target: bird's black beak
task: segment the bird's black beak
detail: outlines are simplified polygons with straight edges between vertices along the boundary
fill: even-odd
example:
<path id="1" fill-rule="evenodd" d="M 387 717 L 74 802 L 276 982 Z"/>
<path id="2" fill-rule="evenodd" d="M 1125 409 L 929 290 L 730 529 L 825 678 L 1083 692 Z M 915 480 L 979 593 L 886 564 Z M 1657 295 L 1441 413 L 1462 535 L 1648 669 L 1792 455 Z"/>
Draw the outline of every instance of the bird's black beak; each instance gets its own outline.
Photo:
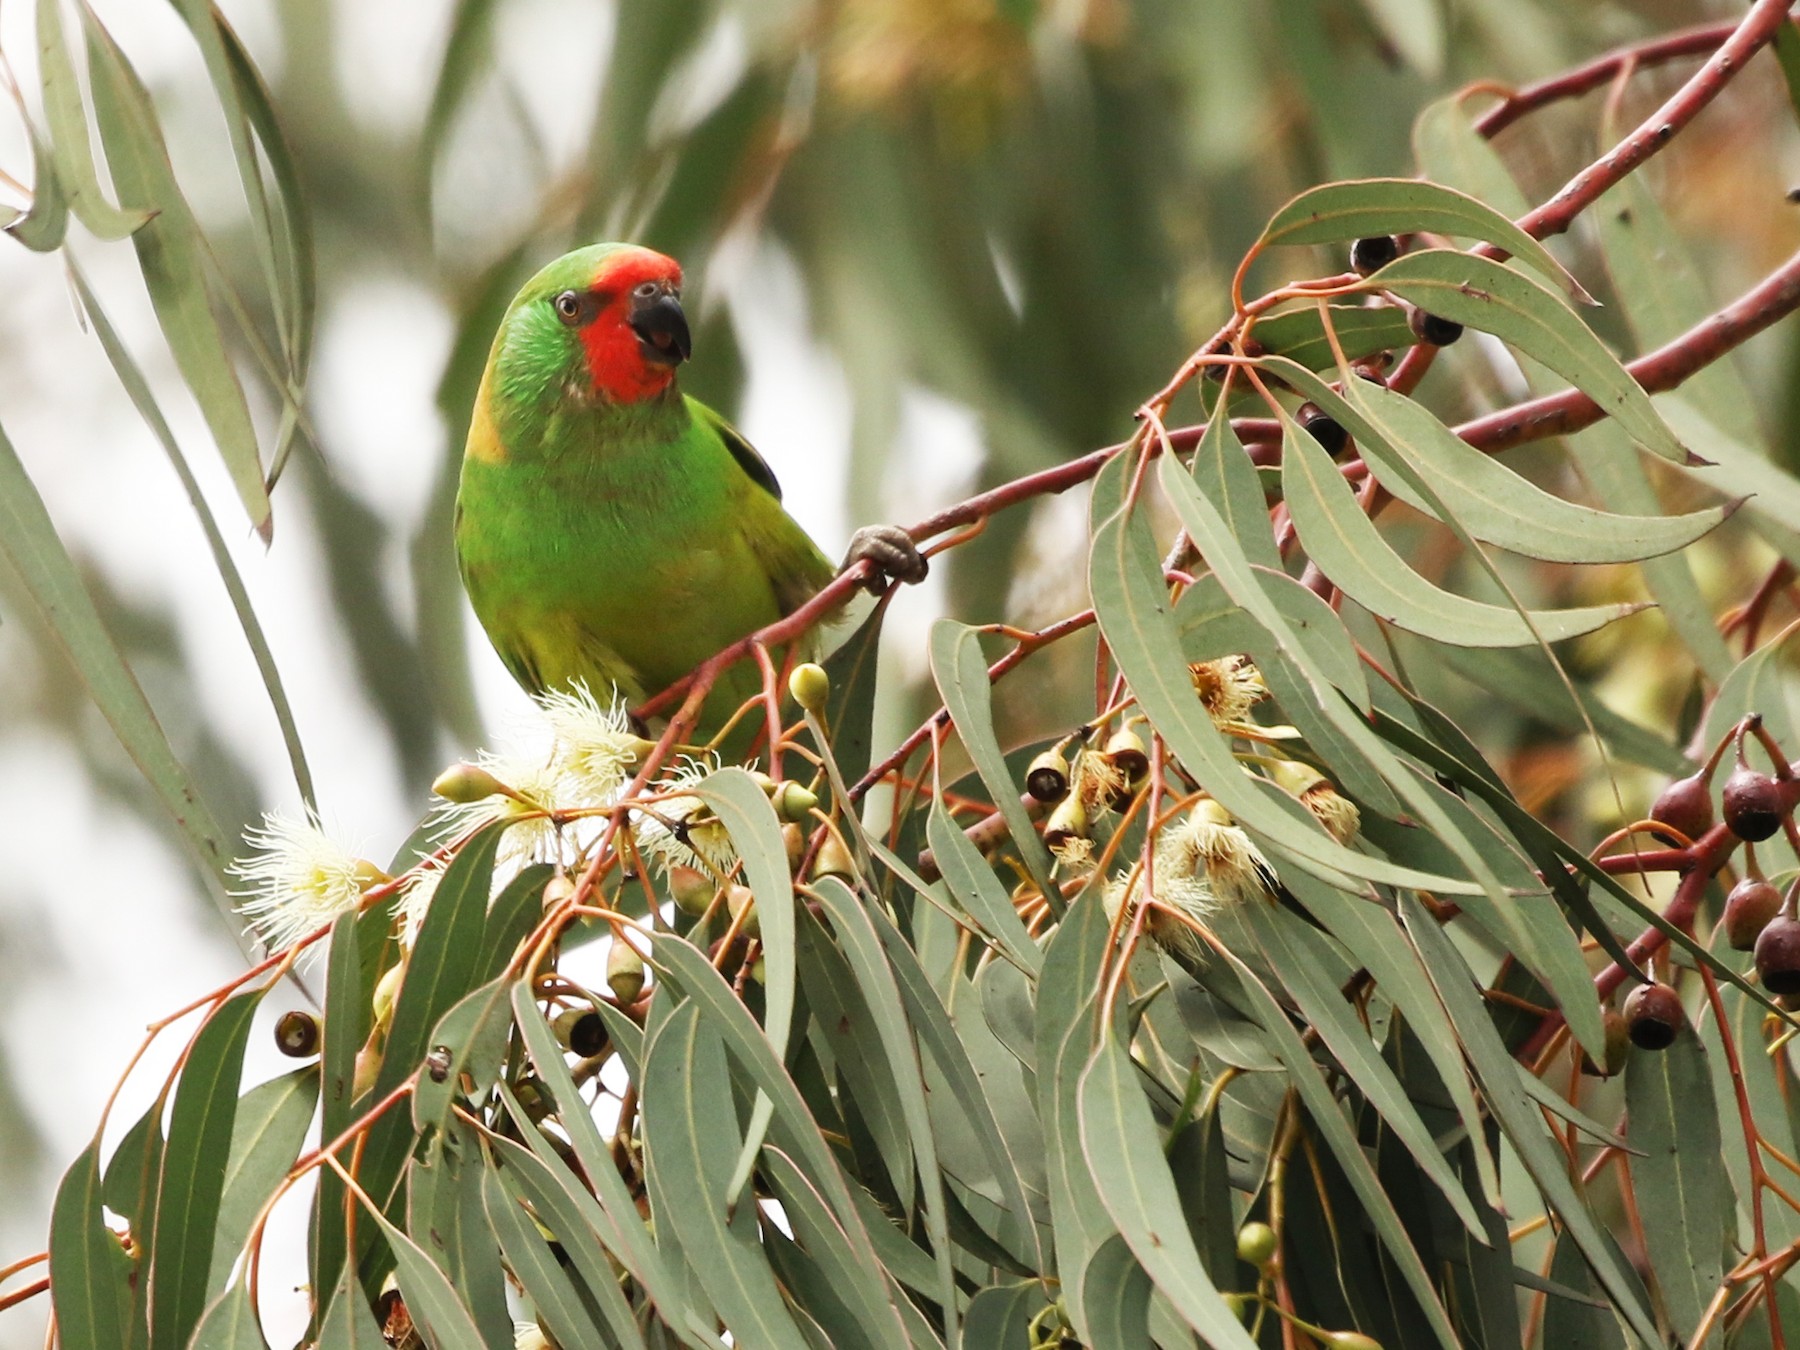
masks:
<path id="1" fill-rule="evenodd" d="M 627 321 L 644 345 L 646 358 L 652 361 L 673 366 L 689 358 L 692 346 L 690 331 L 678 297 L 671 292 L 661 291 L 648 297 L 633 296 Z"/>

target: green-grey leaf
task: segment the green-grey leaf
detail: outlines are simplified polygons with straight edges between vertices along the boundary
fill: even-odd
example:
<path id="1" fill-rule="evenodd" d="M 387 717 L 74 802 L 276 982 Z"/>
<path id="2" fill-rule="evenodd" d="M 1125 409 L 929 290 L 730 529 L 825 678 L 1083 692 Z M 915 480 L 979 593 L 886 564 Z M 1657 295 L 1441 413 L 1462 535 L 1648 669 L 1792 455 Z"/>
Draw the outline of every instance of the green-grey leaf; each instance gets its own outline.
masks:
<path id="1" fill-rule="evenodd" d="M 498 1170 L 488 1168 L 483 1175 L 483 1202 L 488 1219 L 508 1263 L 529 1298 L 538 1324 L 552 1334 L 559 1345 L 588 1345 L 602 1336 L 582 1301 L 569 1275 L 563 1270 L 546 1241 L 528 1219 L 520 1202 L 512 1195 Z"/>
<path id="2" fill-rule="evenodd" d="M 1443 249 L 1429 249 L 1403 256 L 1366 279 L 1362 287 L 1372 291 L 1389 290 L 1430 313 L 1495 335 L 1558 373 L 1590 397 L 1644 447 L 1676 463 L 1686 462 L 1687 452 L 1650 403 L 1649 396 L 1576 314 L 1552 291 L 1513 268 L 1478 255 Z"/>
<path id="3" fill-rule="evenodd" d="M 1010 898 L 983 855 L 948 814 L 941 801 L 934 797 L 927 814 L 927 839 L 945 882 L 964 910 L 1019 968 L 1035 975 L 1043 958 L 1015 910 Z"/>
<path id="4" fill-rule="evenodd" d="M 559 1159 L 522 1111 L 515 1111 L 516 1101 L 503 1083 L 500 1093 L 535 1153 L 501 1137 L 490 1138 L 489 1145 L 504 1165 L 500 1173 L 513 1203 L 528 1199 L 537 1221 L 550 1231 L 594 1297 L 602 1318 L 625 1350 L 645 1350 L 645 1341 L 623 1296 L 617 1274 L 597 1228 L 589 1221 L 594 1211 L 584 1187 Z M 689 1345 L 717 1346 L 717 1341 L 695 1339 L 683 1337 Z M 658 1303 L 661 1313 L 673 1324 L 672 1306 Z M 528 1245 L 523 1251 L 528 1262 L 536 1260 L 536 1251 Z M 504 1248 L 511 1260 L 514 1245 Z"/>
<path id="5" fill-rule="evenodd" d="M 1382 536 L 1357 503 L 1355 494 L 1324 449 L 1283 413 L 1283 491 L 1292 519 L 1309 556 L 1324 574 L 1366 609 L 1401 628 L 1460 647 L 1515 647 L 1557 641 L 1588 633 L 1641 607 L 1624 604 L 1529 612 L 1529 619 L 1513 609 L 1470 600 L 1441 589 L 1413 570 Z"/>
<path id="6" fill-rule="evenodd" d="M 1706 1053 L 1690 1027 L 1683 1025 L 1674 1043 L 1659 1053 L 1636 1052 L 1629 1057 L 1624 1078 L 1629 1140 L 1644 1153 L 1629 1164 L 1651 1270 L 1671 1321 L 1684 1340 L 1692 1336 L 1724 1277 L 1726 1243 L 1735 1203 L 1722 1155 L 1720 1124 L 1710 1087 Z"/>
<path id="7" fill-rule="evenodd" d="M 1323 1076 L 1285 1012 L 1261 981 L 1231 952 L 1220 951 L 1214 977 L 1233 981 L 1245 1008 L 1259 1021 L 1287 1070 L 1287 1076 L 1325 1140 L 1421 1311 L 1446 1350 L 1456 1350 L 1458 1343 L 1441 1300 L 1385 1189 Z"/>
<path id="8" fill-rule="evenodd" d="M 1527 1104 L 1516 1085 L 1516 1063 L 1500 1039 L 1463 958 L 1436 921 L 1411 896 L 1401 896 L 1402 919 L 1458 1032 L 1492 1113 L 1547 1203 L 1555 1210 L 1608 1293 L 1646 1344 L 1662 1343 L 1631 1276 L 1568 1175 L 1564 1154 L 1546 1133 L 1538 1108 Z"/>
<path id="9" fill-rule="evenodd" d="M 1190 465 L 1196 483 L 1225 520 L 1250 563 L 1279 571 L 1283 565 L 1273 535 L 1268 506 L 1257 472 L 1222 409 L 1217 411 L 1209 422 Z M 1351 312 L 1364 315 L 1373 311 L 1359 308 Z"/>
<path id="10" fill-rule="evenodd" d="M 506 1036 L 511 1023 L 506 1011 L 509 983 L 504 978 L 491 981 L 467 993 L 438 1020 L 428 1039 L 433 1057 L 429 1071 L 421 1075 L 411 1095 L 413 1127 L 422 1135 L 445 1128 L 457 1097 L 481 1095 L 504 1069 Z M 466 1074 L 473 1080 L 473 1091 L 466 1089 L 462 1080 Z"/>
<path id="11" fill-rule="evenodd" d="M 95 1140 L 75 1159 L 59 1184 L 51 1212 L 48 1263 L 52 1298 L 60 1344 L 68 1350 L 115 1350 L 127 1344 L 134 1263 L 104 1222 L 98 1159 L 99 1140 Z M 141 1269 L 134 1274 L 141 1281 Z"/>
<path id="12" fill-rule="evenodd" d="M 647 1042 L 642 1089 L 642 1113 L 648 1177 L 657 1227 L 672 1233 L 736 1342 L 774 1347 L 797 1345 L 802 1336 L 782 1298 L 759 1239 L 757 1205 L 742 1203 L 728 1216 L 734 1197 L 727 1194 L 728 1164 L 740 1148 L 722 1039 L 691 999 L 678 1005 Z"/>
<path id="13" fill-rule="evenodd" d="M 1478 240 L 1498 246 L 1566 288 L 1579 300 L 1592 304 L 1591 297 L 1543 245 L 1489 205 L 1458 190 L 1423 180 L 1386 178 L 1326 184 L 1303 192 L 1280 209 L 1265 228 L 1261 244 L 1314 244 L 1358 239 L 1371 236 L 1425 232 Z"/>
<path id="14" fill-rule="evenodd" d="M 396 1277 L 411 1317 L 433 1350 L 488 1350 L 475 1322 L 446 1275 L 412 1239 L 378 1210 L 365 1205 L 364 1212 L 378 1227 L 392 1248 L 396 1263 Z"/>
<path id="15" fill-rule="evenodd" d="M 1050 882 L 1051 859 L 1020 800 L 1020 790 L 1007 767 L 994 730 L 991 689 L 977 631 L 951 619 L 939 619 L 932 628 L 930 643 L 931 668 L 952 720 L 987 789 L 1004 818 L 1014 844 L 1042 892 L 1060 896 L 1060 890 Z"/>
<path id="16" fill-rule="evenodd" d="M 297 1158 L 318 1102 L 320 1073 L 317 1065 L 309 1065 L 261 1084 L 244 1095 L 237 1109 L 214 1236 L 208 1288 L 222 1288 L 259 1212 Z"/>
<path id="17" fill-rule="evenodd" d="M 1389 454 L 1398 452 L 1418 472 L 1427 476 L 1433 489 L 1473 537 L 1540 560 L 1574 563 L 1633 562 L 1679 550 L 1705 535 L 1725 518 L 1725 508 L 1715 507 L 1679 516 L 1624 516 L 1581 506 L 1550 494 L 1461 439 L 1416 401 L 1370 382 L 1353 378 L 1345 384 L 1345 397 L 1382 431 L 1382 438 L 1358 442 L 1358 448 L 1384 486 L 1394 496 L 1426 514 L 1436 513 L 1394 464 Z"/>
<path id="18" fill-rule="evenodd" d="M 74 64 L 65 42 L 59 0 L 36 0 L 36 30 L 40 60 L 40 80 L 57 179 L 65 188 L 70 208 L 86 228 L 101 239 L 114 240 L 130 235 L 151 217 L 145 210 L 115 206 L 106 199 L 101 189 L 91 147 L 88 122 Z"/>
<path id="19" fill-rule="evenodd" d="M 96 112 L 111 173 L 121 196 L 157 213 L 131 236 L 154 308 L 182 376 L 193 393 L 253 525 L 267 542 L 273 526 L 253 422 L 209 290 L 202 235 L 173 173 L 148 92 L 110 35 L 84 6 L 82 14 L 89 47 Z"/>
<path id="20" fill-rule="evenodd" d="M 52 252 L 62 245 L 67 229 L 69 204 L 53 163 L 51 152 L 36 128 L 27 123 L 34 167 L 31 203 L 25 214 L 14 214 L 4 225 L 5 231 L 34 252 Z"/>
<path id="21" fill-rule="evenodd" d="M 712 807 L 726 827 L 739 854 L 754 895 L 764 958 L 764 1028 L 777 1057 L 784 1057 L 792 1021 L 796 988 L 794 894 L 779 822 L 768 796 L 743 769 L 732 767 L 713 773 L 696 793 Z M 737 1163 L 731 1174 L 731 1195 L 737 1196 L 746 1182 L 765 1134 L 773 1104 L 759 1096 Z"/>
<path id="22" fill-rule="evenodd" d="M 175 1093 L 164 1156 L 154 1238 L 148 1261 L 152 1345 L 183 1345 L 205 1309 L 209 1293 L 209 1262 L 197 1253 L 211 1254 L 224 1183 L 220 1160 L 229 1157 L 239 1099 L 237 1092 L 248 1035 L 262 992 L 257 990 L 232 998 L 212 1012 L 190 1046 Z"/>
<path id="23" fill-rule="evenodd" d="M 1101 1199 L 1139 1262 L 1184 1318 L 1212 1346 L 1254 1350 L 1255 1343 L 1230 1307 L 1224 1302 L 1202 1264 L 1183 1215 L 1157 1129 L 1129 1058 L 1113 1036 L 1105 1035 L 1079 1082 L 1080 1135 L 1083 1153 Z"/>
<path id="24" fill-rule="evenodd" d="M 588 1103 L 581 1095 L 552 1031 L 532 997 L 528 984 L 514 983 L 511 996 L 514 1018 L 539 1077 L 549 1088 L 557 1108 L 557 1117 L 591 1183 L 592 1197 L 582 1191 L 574 1197 L 591 1228 L 626 1269 L 660 1306 L 667 1321 L 683 1325 L 695 1319 L 652 1239 L 592 1117 Z M 531 1138 L 534 1150 L 543 1141 Z M 543 1159 L 550 1166 L 551 1156 Z"/>
<path id="25" fill-rule="evenodd" d="M 223 1292 L 206 1310 L 189 1339 L 182 1342 L 189 1350 L 267 1350 L 267 1342 L 262 1333 L 259 1317 L 251 1299 L 247 1282 L 241 1281 Z"/>
<path id="26" fill-rule="evenodd" d="M 352 1271 L 345 1269 L 329 1302 L 329 1309 L 321 1325 L 319 1344 L 337 1350 L 389 1350 L 389 1344 L 380 1331 Z"/>
<path id="27" fill-rule="evenodd" d="M 506 822 L 494 822 L 480 829 L 461 846 L 434 891 L 431 904 L 417 936 L 395 1004 L 394 1013 L 373 1093 L 380 1098 L 418 1069 L 428 1049 L 430 1035 L 442 1015 L 469 992 L 480 956 L 495 857 Z"/>
<path id="28" fill-rule="evenodd" d="M 763 1168 L 800 1243 L 819 1265 L 833 1277 L 835 1287 L 873 1345 L 905 1345 L 905 1330 L 890 1294 L 892 1286 L 875 1266 L 855 1259 L 855 1250 L 820 1194 L 789 1155 L 771 1146 L 764 1151 Z"/>
<path id="29" fill-rule="evenodd" d="M 1449 1165 L 1392 1068 L 1383 1060 L 1337 987 L 1330 982 L 1320 948 L 1328 946 L 1309 925 L 1279 907 L 1245 906 L 1245 915 L 1271 963 L 1306 1018 L 1359 1091 L 1369 1099 L 1427 1176 L 1437 1184 L 1446 1201 L 1476 1241 L 1486 1242 L 1484 1227 L 1460 1180 Z"/>
<path id="30" fill-rule="evenodd" d="M 141 370 L 91 290 L 81 269 L 67 258 L 68 270 L 83 310 L 127 394 L 164 451 L 201 526 L 218 575 L 230 599 L 281 730 L 300 795 L 309 806 L 316 806 L 314 787 L 297 726 L 279 670 L 239 570 L 212 511 Z"/>

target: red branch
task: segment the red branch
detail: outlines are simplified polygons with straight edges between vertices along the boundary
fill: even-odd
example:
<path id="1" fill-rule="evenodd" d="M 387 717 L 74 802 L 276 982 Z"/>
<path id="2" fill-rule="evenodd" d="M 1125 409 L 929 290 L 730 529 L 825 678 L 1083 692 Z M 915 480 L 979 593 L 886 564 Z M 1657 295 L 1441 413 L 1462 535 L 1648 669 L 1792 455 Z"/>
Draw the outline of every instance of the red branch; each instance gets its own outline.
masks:
<path id="1" fill-rule="evenodd" d="M 1562 100 L 1580 97 L 1610 84 L 1623 70 L 1649 67 L 1715 50 L 1739 27 L 1735 20 L 1686 29 L 1620 48 L 1587 63 L 1510 94 L 1475 120 L 1475 127 L 1484 137 L 1492 138 L 1527 115 Z"/>
<path id="2" fill-rule="evenodd" d="M 1704 65 L 1671 98 L 1606 154 L 1579 172 L 1555 195 L 1515 223 L 1539 239 L 1563 232 L 1583 209 L 1659 151 L 1715 97 L 1760 47 L 1771 41 L 1788 18 L 1789 0 L 1759 0 Z"/>

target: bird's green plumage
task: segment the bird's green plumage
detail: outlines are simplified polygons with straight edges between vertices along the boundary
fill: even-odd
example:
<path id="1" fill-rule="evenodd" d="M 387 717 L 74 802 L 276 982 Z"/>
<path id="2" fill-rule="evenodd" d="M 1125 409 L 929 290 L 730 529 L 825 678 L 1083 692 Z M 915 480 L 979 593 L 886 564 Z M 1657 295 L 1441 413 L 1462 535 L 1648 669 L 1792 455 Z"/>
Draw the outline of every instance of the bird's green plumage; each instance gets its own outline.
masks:
<path id="1" fill-rule="evenodd" d="M 559 320 L 551 301 L 561 293 L 592 287 L 622 255 L 646 252 L 603 244 L 559 259 L 525 286 L 502 322 L 477 399 L 457 502 L 456 541 L 462 573 L 474 610 L 515 678 L 532 691 L 584 682 L 602 699 L 614 688 L 633 704 L 661 689 L 731 642 L 795 609 L 831 578 L 833 568 L 779 502 L 766 467 L 716 413 L 679 392 L 674 383 L 641 399 L 609 395 L 604 386 L 616 373 L 626 387 L 641 371 L 613 371 L 585 348 L 582 335 Z M 759 686 L 754 667 L 739 663 L 707 706 L 705 722 L 715 724 Z"/>

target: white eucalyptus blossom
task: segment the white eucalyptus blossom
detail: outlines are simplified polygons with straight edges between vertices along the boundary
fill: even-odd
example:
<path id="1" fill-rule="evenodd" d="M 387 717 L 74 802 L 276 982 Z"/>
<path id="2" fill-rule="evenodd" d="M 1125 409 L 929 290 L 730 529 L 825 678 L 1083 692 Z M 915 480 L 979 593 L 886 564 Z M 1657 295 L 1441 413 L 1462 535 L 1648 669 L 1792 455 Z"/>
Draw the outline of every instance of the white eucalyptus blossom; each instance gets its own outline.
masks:
<path id="1" fill-rule="evenodd" d="M 552 736 L 551 769 L 559 781 L 564 798 L 572 804 L 596 806 L 609 804 L 640 762 L 650 744 L 634 733 L 624 702 L 616 697 L 603 708 L 583 682 L 570 689 L 549 690 L 536 697 Z"/>
<path id="2" fill-rule="evenodd" d="M 1194 688 L 1210 718 L 1219 729 L 1229 729 L 1231 725 L 1244 723 L 1255 704 L 1268 696 L 1267 686 L 1255 665 L 1246 657 L 1239 655 L 1190 664 L 1189 671 Z"/>
<path id="3" fill-rule="evenodd" d="M 1209 797 L 1198 802 L 1175 830 L 1165 830 L 1158 844 L 1158 868 L 1165 848 L 1174 864 L 1185 873 L 1202 875 L 1219 903 L 1232 904 L 1269 896 L 1276 872 L 1260 850 L 1224 807 Z"/>
<path id="4" fill-rule="evenodd" d="M 370 868 L 311 821 L 294 819 L 275 811 L 263 815 L 262 825 L 246 832 L 245 839 L 253 853 L 230 864 L 229 873 L 246 885 L 233 893 L 252 933 L 270 953 L 284 950 L 357 906 Z"/>
<path id="5" fill-rule="evenodd" d="M 702 870 L 726 871 L 737 859 L 728 833 L 704 802 L 690 792 L 720 767 L 712 757 L 685 757 L 677 768 L 652 786 L 652 795 L 670 794 L 640 809 L 634 817 L 634 833 L 640 851 L 659 862 L 666 873 L 671 867 L 684 866 Z"/>

